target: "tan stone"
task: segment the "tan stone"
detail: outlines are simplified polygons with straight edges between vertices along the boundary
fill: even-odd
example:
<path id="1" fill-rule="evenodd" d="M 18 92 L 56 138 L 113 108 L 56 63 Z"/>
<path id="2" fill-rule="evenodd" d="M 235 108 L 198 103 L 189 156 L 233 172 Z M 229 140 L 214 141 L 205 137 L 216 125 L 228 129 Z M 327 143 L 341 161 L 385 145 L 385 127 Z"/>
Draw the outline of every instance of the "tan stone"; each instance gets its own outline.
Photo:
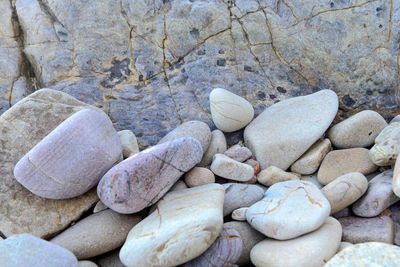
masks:
<path id="1" fill-rule="evenodd" d="M 40 237 L 49 237 L 67 226 L 73 221 L 77 220 L 81 215 L 98 201 L 96 190 L 94 189 L 79 197 L 66 200 L 50 200 L 41 198 L 34 195 L 19 184 L 12 175 L 12 170 L 17 162 L 21 158 L 33 147 L 64 120 L 74 113 L 85 108 L 97 109 L 83 103 L 64 93 L 48 89 L 42 89 L 20 101 L 0 117 L 0 140 L 3 145 L 0 149 L 0 187 L 3 191 L 0 195 L 0 231 L 8 236 L 20 233 L 28 233 Z"/>
<path id="2" fill-rule="evenodd" d="M 393 122 L 383 129 L 381 133 L 376 137 L 375 141 L 375 145 L 371 148 L 369 153 L 371 159 L 376 165 L 381 166 L 389 166 L 395 163 L 397 157 L 400 152 L 400 122 Z"/>
<path id="3" fill-rule="evenodd" d="M 244 182 L 248 181 L 253 178 L 254 174 L 254 170 L 251 166 L 234 160 L 227 156 L 223 154 L 215 154 L 210 168 L 213 173 L 224 178 L 232 180 Z"/>
<path id="4" fill-rule="evenodd" d="M 225 136 L 223 132 L 217 129 L 211 132 L 211 140 L 208 148 L 205 152 L 201 161 L 198 165 L 203 167 L 211 164 L 213 157 L 216 153 L 224 153 L 227 149 L 227 144 Z"/>
<path id="5" fill-rule="evenodd" d="M 266 169 L 262 170 L 257 176 L 257 181 L 267 186 L 270 186 L 276 183 L 291 180 L 298 180 L 302 177 L 299 174 L 291 172 L 286 172 L 277 167 L 273 166 L 271 166 Z"/>
<path id="6" fill-rule="evenodd" d="M 350 148 L 352 149 L 335 150 L 328 153 L 322 162 L 318 172 L 318 179 L 321 184 L 326 185 L 338 177 L 345 174 L 352 172 L 359 172 L 366 175 L 375 171 L 378 167 L 371 160 L 369 156 L 369 151 L 364 148 Z"/>
<path id="7" fill-rule="evenodd" d="M 393 191 L 396 196 L 400 198 L 400 158 L 399 156 L 396 161 L 393 173 Z"/>
<path id="8" fill-rule="evenodd" d="M 184 180 L 185 184 L 189 187 L 193 187 L 202 185 L 206 184 L 215 183 L 215 177 L 214 175 L 209 169 L 201 167 L 195 167 L 192 169 L 184 175 Z"/>
<path id="9" fill-rule="evenodd" d="M 123 154 L 124 158 L 127 158 L 139 152 L 138 142 L 137 141 L 136 137 L 132 131 L 128 130 L 123 130 L 118 132 L 122 146 L 123 150 Z"/>

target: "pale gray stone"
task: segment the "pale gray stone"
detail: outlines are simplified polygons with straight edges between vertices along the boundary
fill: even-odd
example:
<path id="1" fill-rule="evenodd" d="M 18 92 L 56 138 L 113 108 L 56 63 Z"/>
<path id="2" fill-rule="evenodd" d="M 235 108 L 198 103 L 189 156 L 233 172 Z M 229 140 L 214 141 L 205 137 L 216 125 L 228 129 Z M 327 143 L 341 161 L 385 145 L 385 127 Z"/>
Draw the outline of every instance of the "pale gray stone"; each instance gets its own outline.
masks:
<path id="1" fill-rule="evenodd" d="M 201 167 L 195 167 L 192 169 L 184 175 L 184 180 L 185 184 L 189 187 L 193 187 L 202 185 L 206 184 L 215 183 L 215 177 L 213 173 L 209 169 Z"/>
<path id="2" fill-rule="evenodd" d="M 123 131 L 119 131 L 118 134 L 120 138 L 123 150 L 123 154 L 124 158 L 127 158 L 139 152 L 139 148 L 138 146 L 137 139 L 133 132 L 129 130 L 121 130 Z"/>
<path id="3" fill-rule="evenodd" d="M 204 154 L 202 160 L 198 165 L 204 167 L 210 165 L 215 154 L 220 153 L 224 153 L 227 149 L 227 142 L 224 134 L 223 132 L 217 129 L 211 132 L 211 140 L 209 146 L 207 150 Z"/>
<path id="4" fill-rule="evenodd" d="M 239 162 L 223 154 L 215 154 L 210 168 L 213 173 L 221 177 L 228 179 L 242 182 L 246 182 L 253 178 L 254 174 L 254 168 L 250 165 Z"/>
<path id="5" fill-rule="evenodd" d="M 224 216 L 226 216 L 236 209 L 244 207 L 248 207 L 252 205 L 263 198 L 264 194 L 263 188 L 257 185 L 246 184 L 234 183 L 226 183 L 222 185 L 225 190 L 225 197 L 224 201 L 223 212 Z"/>

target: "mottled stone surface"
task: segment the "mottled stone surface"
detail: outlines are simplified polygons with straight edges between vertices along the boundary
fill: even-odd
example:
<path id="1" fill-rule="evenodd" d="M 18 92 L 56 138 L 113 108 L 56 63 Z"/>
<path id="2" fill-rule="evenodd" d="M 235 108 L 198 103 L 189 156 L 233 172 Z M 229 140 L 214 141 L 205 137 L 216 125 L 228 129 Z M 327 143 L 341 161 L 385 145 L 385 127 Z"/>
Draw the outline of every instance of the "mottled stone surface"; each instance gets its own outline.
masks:
<path id="1" fill-rule="evenodd" d="M 225 190 L 225 195 L 223 211 L 225 217 L 226 216 L 236 209 L 244 207 L 248 207 L 255 203 L 263 198 L 264 192 L 263 188 L 261 186 L 255 185 L 235 183 L 226 183 L 222 185 Z"/>
<path id="2" fill-rule="evenodd" d="M 375 140 L 375 144 L 370 150 L 369 154 L 371 159 L 376 165 L 381 166 L 389 166 L 392 164 L 394 164 L 400 151 L 400 122 L 393 122 L 383 129 L 380 133 Z"/>
<path id="3" fill-rule="evenodd" d="M 74 113 L 85 108 L 93 108 L 61 92 L 48 89 L 43 89 L 36 92 L 15 105 L 0 117 L 0 178 L 0 203 L 0 231 L 7 236 L 20 233 L 28 233 L 41 237 L 48 237 L 68 226 L 73 221 L 97 202 L 98 198 L 94 189 L 84 195 L 76 198 L 65 200 L 50 200 L 37 197 L 18 183 L 13 176 L 12 171 L 16 163 L 33 147 L 62 122 Z"/>

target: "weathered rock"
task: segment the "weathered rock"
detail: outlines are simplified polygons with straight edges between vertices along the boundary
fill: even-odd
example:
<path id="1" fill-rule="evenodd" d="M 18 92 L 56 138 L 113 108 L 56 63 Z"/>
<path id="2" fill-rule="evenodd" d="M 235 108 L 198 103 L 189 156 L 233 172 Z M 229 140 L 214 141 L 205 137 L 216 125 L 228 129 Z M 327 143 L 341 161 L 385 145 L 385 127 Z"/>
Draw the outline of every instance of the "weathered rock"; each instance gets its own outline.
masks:
<path id="1" fill-rule="evenodd" d="M 394 194 L 392 190 L 393 170 L 387 170 L 374 178 L 369 182 L 368 189 L 366 193 L 357 201 L 352 205 L 352 210 L 355 215 L 362 217 L 373 217 L 378 215 L 387 208 L 399 200 L 399 198 Z"/>
<path id="2" fill-rule="evenodd" d="M 234 147 L 236 148 L 231 148 L 224 152 L 224 156 L 225 155 L 237 161 L 242 162 L 246 161 L 248 159 L 252 156 L 252 152 L 246 147 Z"/>
<path id="3" fill-rule="evenodd" d="M 394 237 L 394 225 L 392 219 L 388 216 L 383 216 L 371 218 L 362 218 L 352 216 L 348 217 L 345 217 L 338 219 L 342 226 L 343 232 L 342 240 L 348 242 L 355 244 L 356 243 L 370 242 L 371 241 L 388 243 L 393 245 Z"/>
<path id="4" fill-rule="evenodd" d="M 83 103 L 64 93 L 48 89 L 43 89 L 36 92 L 15 105 L 0 117 L 0 144 L 0 178 L 0 186 L 1 190 L 0 199 L 0 231 L 9 236 L 20 233 L 29 233 L 36 236 L 46 238 L 61 230 L 77 219 L 99 200 L 96 193 L 93 189 L 82 196 L 72 199 L 55 201 L 41 198 L 34 195 L 18 183 L 12 175 L 12 170 L 17 162 L 33 147 L 62 122 L 76 112 L 86 108 L 94 108 Z"/>
<path id="5" fill-rule="evenodd" d="M 254 110 L 252 106 L 248 101 L 241 97 L 224 89 L 220 88 L 216 88 L 211 91 L 209 99 L 210 103 L 210 108 L 212 119 L 217 128 L 225 132 L 233 132 L 243 128 L 250 123 L 254 116 Z"/>
<path id="6" fill-rule="evenodd" d="M 321 184 L 326 185 L 338 177 L 345 174 L 352 172 L 359 172 L 366 175 L 375 171 L 378 167 L 371 160 L 368 154 L 368 150 L 364 148 L 352 148 L 350 149 L 335 150 L 328 153 L 322 162 L 318 172 L 318 179 Z"/>
<path id="7" fill-rule="evenodd" d="M 289 99 L 278 103 L 268 108 L 249 124 L 245 129 L 244 136 L 246 144 L 260 163 L 262 169 L 266 169 L 270 166 L 275 166 L 283 170 L 285 170 L 313 145 L 323 134 L 333 120 L 338 110 L 338 103 L 337 96 L 332 90 L 322 90 L 322 91 L 306 96 Z"/>
<path id="8" fill-rule="evenodd" d="M 201 160 L 203 153 L 200 143 L 195 139 L 191 137 L 186 137 L 160 144 L 139 153 L 125 160 L 112 168 L 103 176 L 98 185 L 97 190 L 99 197 L 104 204 L 110 208 L 120 213 L 134 213 L 154 204 L 166 193 L 181 176 L 195 166 Z"/>
<path id="9" fill-rule="evenodd" d="M 74 114 L 63 122 L 19 160 L 14 169 L 14 175 L 17 181 L 34 194 L 45 198 L 56 199 L 63 199 L 76 197 L 82 195 L 98 183 L 104 173 L 111 168 L 120 157 L 122 150 L 121 142 L 111 122 L 104 113 L 88 109 L 84 109 Z"/>
<path id="10" fill-rule="evenodd" d="M 392 189 L 394 193 L 397 197 L 400 197 L 400 159 L 397 159 L 394 167 L 393 176 L 392 185 Z"/>
<path id="11" fill-rule="evenodd" d="M 369 154 L 371 159 L 376 165 L 381 166 L 388 166 L 395 163 L 397 157 L 400 152 L 400 122 L 393 122 L 383 129 L 380 134 L 376 137 L 375 141 L 375 145 L 371 148 Z"/>
<path id="12" fill-rule="evenodd" d="M 318 180 L 317 173 L 315 173 L 311 175 L 301 176 L 301 180 L 310 182 L 314 184 L 314 185 L 318 187 L 317 188 L 321 189 L 325 186 L 321 184 Z"/>
<path id="13" fill-rule="evenodd" d="M 235 183 L 227 183 L 222 185 L 225 190 L 225 196 L 223 210 L 223 215 L 226 216 L 236 209 L 244 207 L 248 207 L 252 205 L 263 198 L 264 190 L 260 186 L 254 185 Z"/>
<path id="14" fill-rule="evenodd" d="M 290 172 L 286 172 L 277 167 L 273 166 L 271 166 L 261 171 L 257 176 L 258 183 L 259 182 L 267 186 L 270 186 L 276 183 L 292 180 L 298 180 L 302 177 L 299 174 Z"/>
<path id="15" fill-rule="evenodd" d="M 49 241 L 67 249 L 73 253 L 79 259 L 86 259 L 108 252 L 121 246 L 124 242 L 129 232 L 142 218 L 138 215 L 127 215 L 119 214 L 109 209 L 91 215 L 78 222 Z"/>
<path id="16" fill-rule="evenodd" d="M 249 165 L 234 160 L 227 156 L 223 154 L 215 154 L 210 168 L 213 173 L 224 178 L 237 181 L 245 182 L 250 180 L 254 175 L 254 168 Z"/>
<path id="17" fill-rule="evenodd" d="M 203 167 L 211 164 L 213 158 L 216 153 L 224 153 L 227 149 L 227 144 L 226 139 L 224 133 L 221 131 L 217 129 L 218 130 L 213 130 L 211 133 L 211 140 L 208 148 L 206 152 L 205 152 L 201 161 L 198 165 Z"/>
<path id="18" fill-rule="evenodd" d="M 309 182 L 303 181 L 288 181 L 275 184 L 266 191 L 263 199 L 250 206 L 246 214 L 247 220 L 252 227 L 269 237 L 280 240 L 291 239 L 310 232 L 320 227 L 329 215 L 330 211 L 330 204 L 318 188 Z M 287 217 L 290 213 L 290 218 Z"/>
<path id="19" fill-rule="evenodd" d="M 246 221 L 246 215 L 248 208 L 246 207 L 242 207 L 244 208 L 240 208 L 236 209 L 233 211 L 231 216 L 233 220 L 240 221 Z"/>
<path id="20" fill-rule="evenodd" d="M 348 242 L 342 242 L 341 241 L 340 246 L 338 250 L 338 252 L 339 252 L 348 247 L 354 245 Z"/>
<path id="21" fill-rule="evenodd" d="M 126 241 L 120 252 L 120 258 L 123 264 L 129 267 L 134 266 L 175 266 L 184 263 L 197 257 L 207 250 L 215 240 L 222 228 L 223 220 L 222 212 L 224 195 L 224 191 L 222 185 L 211 184 L 168 193 L 157 205 L 156 210 L 147 217 L 130 231 Z"/>
<path id="22" fill-rule="evenodd" d="M 123 265 L 119 257 L 119 255 L 120 249 L 118 249 L 111 252 L 107 253 L 106 253 L 97 257 L 97 262 L 99 266 L 100 267 L 125 267 L 125 265 Z"/>
<path id="23" fill-rule="evenodd" d="M 330 203 L 331 207 L 331 214 L 333 214 L 352 204 L 364 194 L 367 190 L 368 186 L 368 182 L 364 175 L 360 173 L 354 172 L 340 176 L 325 186 L 321 190 Z"/>
<path id="24" fill-rule="evenodd" d="M 118 132 L 122 146 L 123 150 L 123 154 L 124 158 L 127 158 L 139 152 L 139 148 L 138 146 L 137 139 L 133 132 L 129 130 L 123 130 Z"/>
<path id="25" fill-rule="evenodd" d="M 196 139 L 200 142 L 203 152 L 207 151 L 210 144 L 211 138 L 211 131 L 208 125 L 203 122 L 199 121 L 189 121 L 180 125 L 176 128 L 170 132 L 159 141 L 159 144 L 178 139 L 184 137 L 192 137 Z"/>
<path id="26" fill-rule="evenodd" d="M 337 254 L 323 266 L 325 267 L 335 267 L 340 266 L 344 267 L 361 266 L 397 266 L 399 262 L 400 254 L 400 248 L 397 246 L 387 244 L 379 242 L 365 242 L 367 243 L 357 244 L 349 247 L 345 249 Z"/>
<path id="27" fill-rule="evenodd" d="M 370 147 L 374 143 L 375 139 L 379 134 L 387 125 L 387 123 L 383 117 L 378 113 L 374 111 L 370 110 L 366 110 L 356 114 L 345 120 L 335 125 L 327 132 L 327 136 L 335 147 L 340 148 Z"/>
<path id="28" fill-rule="evenodd" d="M 224 224 L 220 233 L 218 237 L 215 241 L 203 254 L 196 258 L 184 264 L 185 267 L 211 267 L 216 266 L 223 267 L 238 266 L 234 264 L 239 260 L 242 253 L 243 248 L 243 244 L 239 233 L 235 229 L 228 226 Z"/>
<path id="29" fill-rule="evenodd" d="M 241 239 L 243 243 L 243 248 L 242 253 L 237 263 L 241 266 L 245 265 L 250 263 L 250 252 L 251 250 L 256 244 L 265 239 L 265 236 L 251 227 L 247 222 L 237 222 L 234 221 L 223 224 L 226 226 L 236 230 L 240 235 Z"/>
<path id="30" fill-rule="evenodd" d="M 78 263 L 78 267 L 98 267 L 98 265 L 91 261 L 86 261 L 87 260 L 83 261 L 79 261 Z"/>
<path id="31" fill-rule="evenodd" d="M 108 208 L 102 201 L 98 201 L 95 206 L 93 210 L 93 213 L 95 213 L 108 209 Z"/>
<path id="32" fill-rule="evenodd" d="M 34 266 L 49 266 L 72 267 L 78 267 L 78 262 L 75 256 L 69 251 L 59 246 L 28 234 L 13 235 L 0 243 L 0 261 L 2 266 L 7 267 L 14 267 L 19 266 L 23 267 Z"/>
<path id="33" fill-rule="evenodd" d="M 321 266 L 333 256 L 335 255 L 340 245 L 341 236 L 342 232 L 340 223 L 335 219 L 331 217 L 328 217 L 323 225 L 315 231 L 294 239 L 282 241 L 270 239 L 266 239 L 255 246 L 251 251 L 251 260 L 254 265 L 259 266 L 267 266 L 276 267 L 280 266 L 285 267 L 292 267 L 302 266 L 317 267 Z"/>
<path id="34" fill-rule="evenodd" d="M 323 159 L 326 155 L 331 149 L 331 143 L 329 139 L 320 139 L 314 144 L 295 162 L 290 167 L 291 171 L 304 175 L 309 175 L 315 173 L 318 169 Z"/>
<path id="35" fill-rule="evenodd" d="M 214 175 L 209 169 L 201 167 L 195 167 L 192 169 L 184 175 L 184 180 L 185 184 L 189 187 L 193 187 L 202 185 L 206 184 L 215 183 L 215 177 Z"/>

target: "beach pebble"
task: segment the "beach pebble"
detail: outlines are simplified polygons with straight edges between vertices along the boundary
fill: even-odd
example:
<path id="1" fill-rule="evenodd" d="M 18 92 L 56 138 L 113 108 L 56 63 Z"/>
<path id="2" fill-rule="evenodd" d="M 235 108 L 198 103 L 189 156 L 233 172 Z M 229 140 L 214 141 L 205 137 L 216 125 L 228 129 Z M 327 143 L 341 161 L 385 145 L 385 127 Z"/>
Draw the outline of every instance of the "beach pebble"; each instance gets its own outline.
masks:
<path id="1" fill-rule="evenodd" d="M 126 158 L 127 158 L 139 152 L 139 149 L 137 139 L 133 132 L 129 130 L 123 130 L 118 132 L 122 146 L 123 150 L 123 157 Z"/>
<path id="2" fill-rule="evenodd" d="M 380 134 L 376 137 L 375 141 L 375 145 L 371 148 L 369 154 L 371 159 L 376 165 L 381 166 L 389 166 L 395 163 L 397 157 L 400 152 L 400 122 L 393 122 L 383 129 Z"/>
<path id="3" fill-rule="evenodd" d="M 374 111 L 370 110 L 364 110 L 339 123 L 335 125 L 327 132 L 327 136 L 331 141 L 333 145 L 337 148 L 342 148 L 369 147 L 374 143 L 375 139 L 379 134 L 387 125 L 387 123 L 383 117 L 378 113 Z"/>
<path id="4" fill-rule="evenodd" d="M 200 167 L 195 167 L 192 169 L 184 175 L 184 180 L 185 184 L 189 187 L 193 187 L 202 185 L 206 184 L 215 183 L 215 177 L 213 173 L 213 172 L 206 168 Z"/>
<path id="5" fill-rule="evenodd" d="M 98 265 L 91 261 L 90 261 L 84 260 L 86 261 L 79 261 L 78 263 L 78 267 L 98 267 Z"/>
<path id="6" fill-rule="evenodd" d="M 217 129 L 211 132 L 211 140 L 208 148 L 205 152 L 201 161 L 198 165 L 199 166 L 204 167 L 210 165 L 215 154 L 218 153 L 224 153 L 227 149 L 227 142 L 225 136 L 223 132 Z"/>
<path id="7" fill-rule="evenodd" d="M 400 161 L 399 157 L 398 157 L 395 164 L 393 174 L 392 189 L 395 195 L 400 198 Z"/>
<path id="8" fill-rule="evenodd" d="M 217 88 L 212 90 L 209 97 L 210 103 L 210 107 L 212 119 L 215 124 L 217 128 L 225 132 L 233 132 L 238 130 L 246 126 L 253 119 L 254 115 L 254 110 L 252 106 L 248 101 L 243 98 L 224 89 L 220 88 Z"/>
<path id="9" fill-rule="evenodd" d="M 26 154 L 16 165 L 14 169 L 14 175 L 17 181 L 34 194 L 45 198 L 56 199 L 64 199 L 71 198 L 82 195 L 98 183 L 102 176 L 119 158 L 122 152 L 122 148 L 120 140 L 117 133 L 113 127 L 112 123 L 105 113 L 96 111 L 89 109 L 85 109 L 76 113 L 64 121 Z"/>
<path id="10" fill-rule="evenodd" d="M 242 162 L 246 161 L 248 159 L 252 156 L 252 152 L 246 147 L 238 147 L 234 148 L 231 148 L 224 152 L 224 156 L 225 155 L 237 161 Z"/>
<path id="11" fill-rule="evenodd" d="M 264 194 L 264 190 L 261 186 L 255 185 L 235 183 L 227 183 L 222 185 L 225 190 L 225 196 L 224 201 L 223 212 L 224 216 L 231 214 L 231 212 L 239 208 L 248 207 L 255 203 L 263 198 Z"/>
<path id="12" fill-rule="evenodd" d="M 364 148 L 352 148 L 350 149 L 336 150 L 329 152 L 323 160 L 319 169 L 318 174 L 318 179 L 321 184 L 326 185 L 338 177 L 345 174 L 352 172 L 359 172 L 366 175 L 375 171 L 378 167 L 371 161 L 369 157 L 368 150 Z"/>
<path id="13" fill-rule="evenodd" d="M 102 201 L 98 201 L 95 206 L 93 210 L 93 213 L 96 213 L 102 211 L 106 209 L 108 209 L 108 208 Z"/>
<path id="14" fill-rule="evenodd" d="M 246 215 L 248 208 L 249 207 L 242 207 L 244 208 L 239 208 L 233 211 L 231 216 L 233 220 L 240 221 L 246 221 Z"/>
<path id="15" fill-rule="evenodd" d="M 285 240 L 297 237 L 315 230 L 321 226 L 329 215 L 331 210 L 329 202 L 326 198 L 316 186 L 309 182 L 303 181 L 293 180 L 275 184 L 268 188 L 263 199 L 250 206 L 246 214 L 247 220 L 252 227 L 269 237 L 280 240 Z"/>
<path id="16" fill-rule="evenodd" d="M 253 167 L 254 171 L 254 175 L 257 175 L 261 170 L 259 163 L 255 160 L 250 158 L 251 159 L 246 160 L 244 163 Z"/>
<path id="17" fill-rule="evenodd" d="M 224 178 L 237 181 L 244 182 L 249 181 L 254 175 L 254 169 L 250 166 L 232 159 L 224 154 L 215 154 L 210 168 L 213 173 Z"/>
<path id="18" fill-rule="evenodd" d="M 301 177 L 301 175 L 296 173 L 283 171 L 279 168 L 274 166 L 271 166 L 261 171 L 257 176 L 257 180 L 262 184 L 268 186 L 270 186 L 276 183 L 282 182 L 290 180 L 299 180 Z"/>

